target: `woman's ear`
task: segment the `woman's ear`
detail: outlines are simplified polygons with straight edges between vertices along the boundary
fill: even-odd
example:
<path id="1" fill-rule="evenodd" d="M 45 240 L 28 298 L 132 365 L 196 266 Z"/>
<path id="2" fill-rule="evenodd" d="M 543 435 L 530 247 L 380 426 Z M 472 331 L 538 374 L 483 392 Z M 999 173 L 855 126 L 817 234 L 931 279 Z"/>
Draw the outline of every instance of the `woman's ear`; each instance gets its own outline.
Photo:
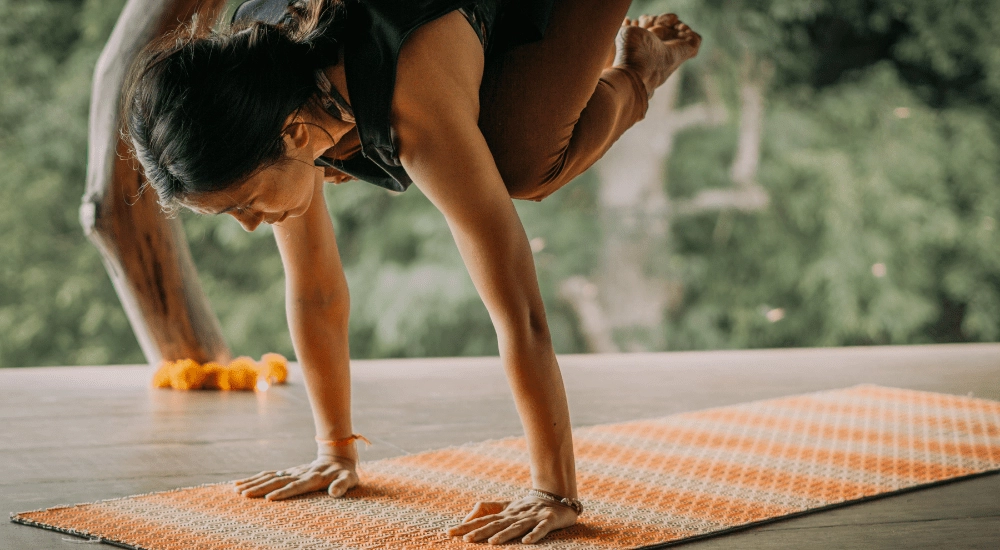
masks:
<path id="1" fill-rule="evenodd" d="M 300 115 L 292 114 L 286 121 L 285 127 L 283 133 L 283 138 L 285 142 L 286 150 L 290 152 L 295 149 L 303 148 L 309 144 L 310 140 L 308 125 Z"/>

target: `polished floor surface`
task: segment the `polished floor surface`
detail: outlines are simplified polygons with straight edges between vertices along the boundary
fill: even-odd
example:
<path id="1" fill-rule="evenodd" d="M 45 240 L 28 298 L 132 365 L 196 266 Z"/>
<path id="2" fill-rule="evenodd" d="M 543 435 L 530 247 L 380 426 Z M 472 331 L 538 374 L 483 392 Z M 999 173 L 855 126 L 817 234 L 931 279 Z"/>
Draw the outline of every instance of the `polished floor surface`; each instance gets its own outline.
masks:
<path id="1" fill-rule="evenodd" d="M 180 392 L 148 389 L 149 368 L 139 366 L 65 367 L 0 370 L 0 386 L 6 394 L 0 404 L 0 508 L 8 512 L 116 497 L 236 478 L 259 470 L 284 467 L 308 461 L 313 448 L 311 419 L 300 379 L 294 372 L 290 385 L 261 393 Z M 561 361 L 576 426 L 637 419 L 785 395 L 869 383 L 1000 400 L 1000 345 L 967 345 L 564 356 Z M 376 443 L 362 454 L 368 460 L 467 442 L 519 434 L 520 426 L 497 358 L 454 358 L 440 359 L 357 361 L 353 363 L 355 428 Z M 782 521 L 681 546 L 693 549 L 923 548 L 1000 549 L 1000 474 L 981 477 Z M 4 522 L 0 527 L 0 549 L 77 548 L 81 539 Z"/>

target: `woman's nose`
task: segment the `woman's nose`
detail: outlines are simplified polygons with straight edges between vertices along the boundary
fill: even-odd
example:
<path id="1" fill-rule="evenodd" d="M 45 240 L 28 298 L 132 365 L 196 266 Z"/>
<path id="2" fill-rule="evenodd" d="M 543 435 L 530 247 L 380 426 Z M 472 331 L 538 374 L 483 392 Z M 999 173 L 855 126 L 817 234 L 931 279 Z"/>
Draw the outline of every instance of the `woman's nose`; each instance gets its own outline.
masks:
<path id="1" fill-rule="evenodd" d="M 236 212 L 229 212 L 241 225 L 246 232 L 253 232 L 262 222 L 265 216 L 261 213 Z"/>

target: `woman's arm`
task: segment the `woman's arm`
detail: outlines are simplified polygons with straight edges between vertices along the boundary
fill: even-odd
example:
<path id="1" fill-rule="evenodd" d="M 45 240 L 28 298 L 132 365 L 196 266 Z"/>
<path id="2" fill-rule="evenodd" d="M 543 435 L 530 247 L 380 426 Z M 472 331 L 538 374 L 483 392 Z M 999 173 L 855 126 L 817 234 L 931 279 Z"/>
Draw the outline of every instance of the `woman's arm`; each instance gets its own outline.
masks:
<path id="1" fill-rule="evenodd" d="M 302 216 L 291 218 L 273 226 L 286 277 L 286 312 L 296 356 L 301 365 L 313 413 L 317 438 L 328 440 L 344 439 L 352 435 L 348 335 L 349 295 L 333 229 L 323 194 L 322 172 L 317 169 L 314 194 L 308 210 Z M 358 457 L 354 444 L 335 447 L 320 444 L 318 458 L 314 463 L 286 470 L 287 476 L 265 471 L 236 485 L 246 496 L 265 496 L 270 499 L 281 499 L 308 492 L 326 489 L 334 496 L 339 496 L 358 483 L 355 468 Z"/>
<path id="2" fill-rule="evenodd" d="M 317 183 L 309 209 L 301 216 L 287 219 L 273 228 L 284 269 L 286 284 L 286 313 L 296 355 L 302 367 L 313 411 L 317 438 L 333 440 L 349 437 L 352 433 L 350 398 L 349 349 L 348 344 L 349 294 L 331 219 L 326 206 L 322 182 Z M 353 459 L 358 458 L 353 446 L 346 446 L 344 454 Z"/>
<path id="3" fill-rule="evenodd" d="M 475 285 L 486 306 L 498 334 L 501 357 L 526 434 L 534 488 L 573 498 L 577 496 L 569 412 L 563 384 L 551 343 L 528 240 L 484 138 L 478 128 L 478 94 L 483 68 L 483 55 L 477 37 L 461 15 L 453 13 L 418 29 L 405 44 L 399 61 L 393 107 L 393 125 L 397 135 L 400 158 L 408 174 L 445 217 Z M 531 533 L 522 540 L 533 543 L 553 529 L 573 524 L 577 515 L 566 507 L 524 498 L 508 507 L 505 514 L 493 514 L 454 530 L 452 534 L 464 534 L 472 540 L 500 542 Z"/>

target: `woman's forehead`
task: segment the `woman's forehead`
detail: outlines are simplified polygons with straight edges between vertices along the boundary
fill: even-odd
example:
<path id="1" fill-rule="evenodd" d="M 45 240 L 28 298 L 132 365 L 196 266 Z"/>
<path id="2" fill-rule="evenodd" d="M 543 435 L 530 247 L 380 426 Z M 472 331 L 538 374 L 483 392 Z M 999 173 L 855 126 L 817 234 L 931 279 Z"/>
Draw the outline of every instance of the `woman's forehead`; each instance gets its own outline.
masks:
<path id="1" fill-rule="evenodd" d="M 276 185 L 282 180 L 284 174 L 281 165 L 270 165 L 255 172 L 241 182 L 233 184 L 225 189 L 186 195 L 179 199 L 182 205 L 196 212 L 212 214 L 222 213 L 247 204 L 258 195 L 268 195 L 276 189 Z"/>
<path id="2" fill-rule="evenodd" d="M 239 185 L 223 190 L 206 192 L 187 195 L 179 199 L 182 205 L 198 213 L 205 214 L 220 214 L 244 205 L 248 199 L 245 185 Z"/>

